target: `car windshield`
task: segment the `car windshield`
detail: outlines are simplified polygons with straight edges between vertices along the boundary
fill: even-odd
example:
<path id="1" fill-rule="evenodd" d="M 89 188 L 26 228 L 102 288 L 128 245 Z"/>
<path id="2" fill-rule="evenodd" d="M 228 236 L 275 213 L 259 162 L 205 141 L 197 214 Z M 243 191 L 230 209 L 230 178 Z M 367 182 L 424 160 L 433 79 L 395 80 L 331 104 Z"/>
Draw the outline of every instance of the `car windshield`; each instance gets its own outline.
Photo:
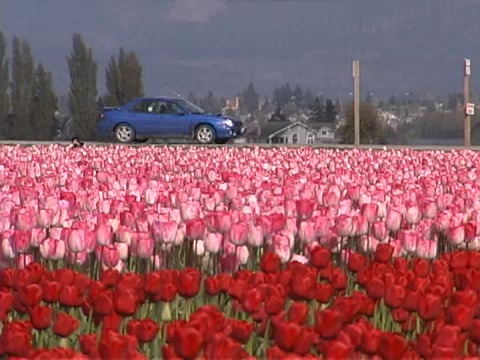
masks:
<path id="1" fill-rule="evenodd" d="M 182 99 L 178 99 L 177 101 L 176 99 L 177 104 L 183 109 L 189 113 L 196 114 L 203 114 L 204 112 L 204 110 L 192 103 L 186 100 Z"/>

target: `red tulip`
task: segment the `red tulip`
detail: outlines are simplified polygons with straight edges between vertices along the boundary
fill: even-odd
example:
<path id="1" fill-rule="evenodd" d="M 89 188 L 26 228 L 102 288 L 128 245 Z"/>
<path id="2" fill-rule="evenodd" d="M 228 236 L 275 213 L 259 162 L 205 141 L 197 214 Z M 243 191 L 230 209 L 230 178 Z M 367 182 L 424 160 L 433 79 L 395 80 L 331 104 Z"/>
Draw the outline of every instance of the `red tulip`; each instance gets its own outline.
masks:
<path id="1" fill-rule="evenodd" d="M 302 331 L 302 326 L 297 323 L 289 321 L 285 321 L 280 323 L 275 327 L 274 336 L 274 340 L 276 345 L 285 351 L 289 351 L 293 350 L 296 342 L 298 342 L 300 335 Z"/>
<path id="2" fill-rule="evenodd" d="M 158 324 L 154 321 L 150 319 L 145 319 L 141 320 L 130 320 L 127 326 L 127 334 L 133 335 L 137 338 L 139 343 L 147 343 L 152 342 L 158 333 L 160 328 Z"/>
<path id="3" fill-rule="evenodd" d="M 288 316 L 289 320 L 299 324 L 301 325 L 305 324 L 308 318 L 309 311 L 309 307 L 305 303 L 297 301 L 291 304 L 288 312 Z"/>
<path id="4" fill-rule="evenodd" d="M 177 283 L 177 288 L 178 294 L 183 297 L 188 298 L 196 296 L 199 292 L 201 283 L 202 275 L 198 269 L 194 268 L 185 268 L 179 275 Z"/>
<path id="5" fill-rule="evenodd" d="M 402 335 L 394 333 L 383 333 L 380 337 L 378 347 L 378 353 L 383 359 L 388 360 L 393 360 L 402 359 L 405 352 L 406 352 L 408 344 L 406 339 Z"/>
<path id="6" fill-rule="evenodd" d="M 331 251 L 321 246 L 318 246 L 313 248 L 310 252 L 310 256 L 312 265 L 318 269 L 322 269 L 326 267 L 330 262 L 331 258 Z"/>
<path id="7" fill-rule="evenodd" d="M 65 285 L 61 290 L 59 296 L 59 303 L 65 306 L 72 307 L 81 306 L 82 302 L 82 294 L 80 294 L 80 289 L 72 285 Z"/>
<path id="8" fill-rule="evenodd" d="M 64 312 L 59 312 L 57 315 L 52 328 L 54 334 L 61 337 L 68 337 L 78 328 L 79 324 L 78 320 L 69 315 Z"/>
<path id="9" fill-rule="evenodd" d="M 324 310 L 318 311 L 315 314 L 316 330 L 319 335 L 323 338 L 333 338 L 338 335 L 343 325 L 343 316 L 339 311 L 331 309 Z"/>
<path id="10" fill-rule="evenodd" d="M 390 261 L 391 258 L 393 254 L 394 249 L 391 245 L 387 244 L 378 244 L 378 245 L 375 252 L 375 259 L 380 262 L 384 263 Z"/>
<path id="11" fill-rule="evenodd" d="M 42 330 L 46 329 L 50 327 L 52 322 L 52 316 L 53 312 L 52 308 L 45 306 L 38 305 L 29 311 L 29 315 L 30 321 L 33 327 L 38 330 Z"/>
<path id="12" fill-rule="evenodd" d="M 3 353 L 8 355 L 11 357 L 27 357 L 32 345 L 32 340 L 31 329 L 30 329 L 19 321 L 15 322 L 8 322 L 3 325 L 2 334 L 0 344 L 0 349 L 3 349 Z"/>
<path id="13" fill-rule="evenodd" d="M 114 308 L 113 303 L 113 299 L 111 291 L 102 291 L 94 297 L 93 298 L 93 309 L 95 314 L 105 316 L 109 315 L 113 312 Z"/>
<path id="14" fill-rule="evenodd" d="M 259 289 L 255 288 L 251 288 L 253 289 L 248 289 L 244 291 L 242 295 L 241 302 L 243 309 L 248 313 L 252 313 L 257 312 L 260 308 L 262 304 L 263 300 L 263 295 Z"/>
<path id="15" fill-rule="evenodd" d="M 384 299 L 386 305 L 390 307 L 395 309 L 400 307 L 402 305 L 405 295 L 405 289 L 403 286 L 399 285 L 393 285 L 391 286 L 387 286 L 385 290 Z"/>
<path id="16" fill-rule="evenodd" d="M 119 289 L 117 288 L 114 294 L 113 298 L 114 308 L 116 312 L 120 315 L 125 316 L 131 316 L 135 314 L 137 310 L 137 302 L 134 290 L 131 288 Z"/>
<path id="17" fill-rule="evenodd" d="M 95 334 L 83 334 L 79 336 L 79 340 L 80 350 L 85 354 L 93 358 L 99 357 L 97 345 L 97 335 Z"/>
<path id="18" fill-rule="evenodd" d="M 233 320 L 232 323 L 232 337 L 243 344 L 246 344 L 248 341 L 253 332 L 254 328 L 254 324 L 250 322 L 237 320 Z"/>
<path id="19" fill-rule="evenodd" d="M 372 299 L 376 300 L 381 299 L 384 295 L 385 289 L 385 285 L 383 281 L 377 276 L 374 276 L 367 282 L 366 287 L 367 293 Z"/>
<path id="20" fill-rule="evenodd" d="M 173 344 L 175 352 L 180 357 L 186 359 L 195 359 L 199 353 L 201 349 L 203 340 L 199 331 L 192 327 L 187 325 L 180 329 L 176 332 L 175 337 Z"/>
<path id="21" fill-rule="evenodd" d="M 424 296 L 420 296 L 418 300 L 418 313 L 421 318 L 429 321 L 434 320 L 440 315 L 442 308 L 442 303 L 440 297 L 432 294 L 425 294 Z"/>
<path id="22" fill-rule="evenodd" d="M 135 354 L 138 347 L 138 343 L 135 337 L 129 335 L 123 336 L 115 332 L 111 331 L 107 331 L 102 334 L 99 344 L 99 352 L 102 359 L 130 359 L 134 353 Z"/>
<path id="23" fill-rule="evenodd" d="M 18 298 L 21 304 L 27 307 L 33 307 L 41 303 L 42 297 L 42 289 L 40 285 L 36 284 L 30 284 L 25 286 L 21 286 L 19 289 Z"/>
<path id="24" fill-rule="evenodd" d="M 352 346 L 341 341 L 335 340 L 329 341 L 324 343 L 322 349 L 323 347 L 323 351 L 325 358 L 330 359 L 350 359 L 352 354 L 353 350 Z"/>
<path id="25" fill-rule="evenodd" d="M 458 326 L 462 330 L 469 330 L 472 325 L 474 318 L 474 308 L 468 306 L 464 304 L 458 304 L 460 305 L 449 306 L 447 313 L 447 319 L 449 324 Z"/>
<path id="26" fill-rule="evenodd" d="M 273 273 L 277 271 L 280 267 L 281 263 L 280 257 L 275 253 L 271 252 L 267 252 L 263 254 L 260 265 L 263 272 L 269 273 Z"/>

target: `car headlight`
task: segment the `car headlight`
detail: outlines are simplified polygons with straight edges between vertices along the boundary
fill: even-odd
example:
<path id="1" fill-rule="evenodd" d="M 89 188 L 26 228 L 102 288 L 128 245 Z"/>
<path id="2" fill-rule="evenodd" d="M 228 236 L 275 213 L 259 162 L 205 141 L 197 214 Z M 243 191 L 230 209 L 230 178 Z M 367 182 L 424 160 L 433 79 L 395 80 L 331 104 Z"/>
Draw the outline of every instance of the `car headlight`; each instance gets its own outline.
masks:
<path id="1" fill-rule="evenodd" d="M 225 126 L 226 125 L 228 127 L 233 127 L 234 125 L 233 121 L 229 119 L 228 119 L 223 122 Z"/>

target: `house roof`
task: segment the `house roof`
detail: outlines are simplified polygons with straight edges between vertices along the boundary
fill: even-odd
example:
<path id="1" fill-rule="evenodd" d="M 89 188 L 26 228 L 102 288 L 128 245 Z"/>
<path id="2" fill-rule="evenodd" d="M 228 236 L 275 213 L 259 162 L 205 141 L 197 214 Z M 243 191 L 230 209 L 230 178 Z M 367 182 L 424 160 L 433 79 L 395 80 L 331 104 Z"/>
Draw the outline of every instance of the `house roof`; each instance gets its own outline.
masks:
<path id="1" fill-rule="evenodd" d="M 335 124 L 327 122 L 312 122 L 314 123 L 309 123 L 309 127 L 315 130 L 321 130 L 321 129 L 326 127 L 333 131 L 335 130 Z"/>
<path id="2" fill-rule="evenodd" d="M 283 131 L 287 130 L 289 128 L 296 126 L 300 126 L 305 128 L 313 132 L 315 132 L 315 130 L 314 130 L 308 126 L 300 122 L 283 121 L 279 121 L 277 122 L 273 121 L 266 124 L 261 128 L 261 135 L 263 136 L 270 137 L 282 132 Z"/>

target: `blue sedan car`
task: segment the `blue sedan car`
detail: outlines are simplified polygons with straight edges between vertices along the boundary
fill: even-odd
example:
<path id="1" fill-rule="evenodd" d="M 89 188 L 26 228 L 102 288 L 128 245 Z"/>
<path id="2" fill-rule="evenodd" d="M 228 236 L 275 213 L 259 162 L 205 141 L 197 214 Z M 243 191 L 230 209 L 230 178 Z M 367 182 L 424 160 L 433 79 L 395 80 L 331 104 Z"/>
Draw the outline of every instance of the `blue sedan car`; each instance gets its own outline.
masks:
<path id="1" fill-rule="evenodd" d="M 245 128 L 242 122 L 217 114 L 204 113 L 204 110 L 184 99 L 167 97 L 157 97 L 153 98 L 141 98 L 133 100 L 121 107 L 105 107 L 99 117 L 99 121 L 97 125 L 97 131 L 103 137 L 112 138 L 121 143 L 126 143 L 153 138 L 176 138 L 193 139 L 201 144 L 226 143 L 231 139 L 243 136 L 245 132 Z"/>

